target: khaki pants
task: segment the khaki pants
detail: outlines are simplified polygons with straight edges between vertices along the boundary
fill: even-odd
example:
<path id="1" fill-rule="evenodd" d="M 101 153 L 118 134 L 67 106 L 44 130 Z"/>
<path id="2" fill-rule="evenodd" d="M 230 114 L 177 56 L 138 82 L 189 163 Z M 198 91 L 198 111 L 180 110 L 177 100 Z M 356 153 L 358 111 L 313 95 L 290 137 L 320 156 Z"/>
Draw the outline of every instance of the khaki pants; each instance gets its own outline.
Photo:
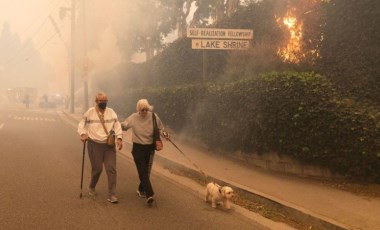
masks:
<path id="1" fill-rule="evenodd" d="M 109 195 L 115 195 L 117 174 L 116 167 L 116 151 L 115 147 L 109 146 L 107 144 L 99 143 L 90 140 L 87 143 L 89 157 L 91 164 L 91 180 L 89 186 L 91 188 L 95 188 L 103 169 L 103 164 L 106 171 L 107 176 L 108 180 L 108 189 Z"/>

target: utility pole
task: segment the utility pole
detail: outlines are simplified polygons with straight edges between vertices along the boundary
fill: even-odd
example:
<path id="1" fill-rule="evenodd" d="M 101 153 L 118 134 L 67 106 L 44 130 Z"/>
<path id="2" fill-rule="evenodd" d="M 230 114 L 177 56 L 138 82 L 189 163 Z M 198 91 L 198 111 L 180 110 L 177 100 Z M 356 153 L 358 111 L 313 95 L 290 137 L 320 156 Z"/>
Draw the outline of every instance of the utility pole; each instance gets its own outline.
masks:
<path id="1" fill-rule="evenodd" d="M 74 113 L 75 111 L 75 98 L 74 100 L 75 95 L 74 91 L 75 83 L 75 29 L 76 9 L 76 2 L 77 1 L 73 0 L 71 2 L 71 67 L 70 86 L 70 113 Z"/>
<path id="2" fill-rule="evenodd" d="M 84 59 L 83 68 L 83 76 L 84 86 L 83 84 L 84 97 L 83 108 L 84 112 L 88 110 L 89 106 L 88 99 L 88 66 L 87 49 L 87 45 L 86 26 L 86 14 L 85 1 L 87 0 L 82 0 L 82 5 L 83 25 L 83 54 Z"/>
<path id="3" fill-rule="evenodd" d="M 60 7 L 60 11 L 59 14 L 61 21 L 65 18 L 67 10 L 68 11 L 70 11 L 71 15 L 71 43 L 70 47 L 71 48 L 67 47 L 68 51 L 70 54 L 70 66 L 69 87 L 69 100 L 70 98 L 69 107 L 70 113 L 74 113 L 75 111 L 75 58 L 75 39 L 76 9 L 76 2 L 77 1 L 73 0 L 71 2 L 71 8 L 64 7 Z M 58 28 L 55 24 L 55 23 L 51 16 L 50 19 L 52 22 L 58 34 L 60 35 L 59 29 Z"/>
<path id="4" fill-rule="evenodd" d="M 205 81 L 207 80 L 208 74 L 208 63 L 207 52 L 208 51 L 204 50 L 202 52 L 202 62 L 203 66 L 202 70 L 203 68 L 202 75 L 202 80 Z"/>

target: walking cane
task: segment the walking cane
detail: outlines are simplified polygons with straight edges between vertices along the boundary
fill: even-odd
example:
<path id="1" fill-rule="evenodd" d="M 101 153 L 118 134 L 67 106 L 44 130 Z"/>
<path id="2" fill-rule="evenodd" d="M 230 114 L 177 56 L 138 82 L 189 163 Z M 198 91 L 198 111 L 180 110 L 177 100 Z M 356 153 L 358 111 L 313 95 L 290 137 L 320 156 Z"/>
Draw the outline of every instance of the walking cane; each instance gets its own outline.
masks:
<path id="1" fill-rule="evenodd" d="M 86 139 L 83 143 L 83 153 L 82 164 L 81 175 L 81 179 L 80 190 L 81 188 L 80 195 L 80 199 L 82 198 L 82 194 L 83 180 L 84 164 L 85 156 L 85 152 L 86 144 L 87 140 Z"/>

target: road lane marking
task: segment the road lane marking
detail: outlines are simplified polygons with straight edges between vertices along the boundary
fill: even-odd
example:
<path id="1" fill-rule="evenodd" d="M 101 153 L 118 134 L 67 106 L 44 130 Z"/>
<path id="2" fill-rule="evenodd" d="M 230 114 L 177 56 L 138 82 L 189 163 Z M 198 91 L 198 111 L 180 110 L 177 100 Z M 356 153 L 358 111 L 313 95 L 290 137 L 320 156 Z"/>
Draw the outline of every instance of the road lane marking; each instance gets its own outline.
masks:
<path id="1" fill-rule="evenodd" d="M 48 118 L 36 117 L 25 117 L 13 116 L 15 117 L 11 117 L 15 120 L 33 121 L 39 121 L 52 122 L 56 122 L 56 119 L 52 118 Z"/>

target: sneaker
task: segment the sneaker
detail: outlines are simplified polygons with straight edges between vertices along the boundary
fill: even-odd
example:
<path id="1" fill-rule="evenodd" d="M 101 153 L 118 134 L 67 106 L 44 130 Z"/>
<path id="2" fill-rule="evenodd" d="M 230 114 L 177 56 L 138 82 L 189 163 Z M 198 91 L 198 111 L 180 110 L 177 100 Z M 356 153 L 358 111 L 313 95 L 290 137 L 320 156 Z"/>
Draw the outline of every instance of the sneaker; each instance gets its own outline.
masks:
<path id="1" fill-rule="evenodd" d="M 145 192 L 140 192 L 142 191 L 137 190 L 137 193 L 140 198 L 145 198 L 146 196 Z"/>
<path id="2" fill-rule="evenodd" d="M 88 187 L 88 194 L 91 196 L 96 196 L 97 194 L 95 190 L 95 188 Z"/>
<path id="3" fill-rule="evenodd" d="M 118 199 L 115 195 L 111 195 L 107 200 L 112 203 L 116 203 L 114 204 L 118 203 Z"/>
<path id="4" fill-rule="evenodd" d="M 153 201 L 154 203 L 154 198 L 152 197 L 147 198 L 147 201 L 146 201 L 148 205 L 152 205 Z"/>

